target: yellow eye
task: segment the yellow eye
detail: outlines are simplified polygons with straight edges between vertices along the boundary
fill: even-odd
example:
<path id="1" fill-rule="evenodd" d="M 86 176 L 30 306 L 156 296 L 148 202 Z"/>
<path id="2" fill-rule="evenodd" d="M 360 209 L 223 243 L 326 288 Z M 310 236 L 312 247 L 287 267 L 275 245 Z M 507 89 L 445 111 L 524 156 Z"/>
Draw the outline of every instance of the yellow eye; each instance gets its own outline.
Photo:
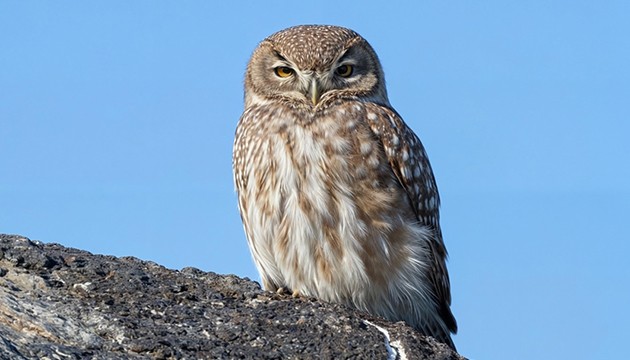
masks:
<path id="1" fill-rule="evenodd" d="M 283 66 L 279 66 L 274 69 L 276 75 L 282 78 L 286 78 L 291 76 L 294 74 L 294 70 L 292 68 Z"/>
<path id="2" fill-rule="evenodd" d="M 350 65 L 345 64 L 347 65 L 342 65 L 337 68 L 335 72 L 336 72 L 336 74 L 342 77 L 348 77 L 352 75 L 353 71 L 353 67 L 354 66 Z"/>

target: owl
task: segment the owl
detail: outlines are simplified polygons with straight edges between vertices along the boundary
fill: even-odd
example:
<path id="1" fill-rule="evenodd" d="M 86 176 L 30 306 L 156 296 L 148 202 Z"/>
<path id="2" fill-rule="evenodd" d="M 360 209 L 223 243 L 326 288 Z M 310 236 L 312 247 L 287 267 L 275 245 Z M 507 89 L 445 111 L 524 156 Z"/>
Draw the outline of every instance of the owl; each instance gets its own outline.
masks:
<path id="1" fill-rule="evenodd" d="M 365 39 L 352 30 L 335 26 L 306 25 L 293 27 L 278 32 L 263 40 L 254 51 L 245 74 L 245 108 L 237 127 L 233 152 L 233 168 L 239 208 L 250 250 L 265 289 L 273 291 L 290 289 L 293 293 L 347 305 L 395 321 L 403 320 L 421 332 L 454 347 L 450 334 L 456 332 L 457 325 L 450 309 L 451 300 L 449 278 L 445 263 L 446 253 L 439 222 L 439 195 L 429 160 L 419 139 L 389 103 L 383 71 L 376 53 Z"/>

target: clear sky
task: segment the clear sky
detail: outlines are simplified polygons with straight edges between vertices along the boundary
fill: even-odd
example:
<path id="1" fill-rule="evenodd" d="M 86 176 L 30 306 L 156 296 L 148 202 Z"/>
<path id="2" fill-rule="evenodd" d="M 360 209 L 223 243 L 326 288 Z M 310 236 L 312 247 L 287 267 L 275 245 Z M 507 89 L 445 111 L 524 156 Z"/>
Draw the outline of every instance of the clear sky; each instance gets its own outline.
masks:
<path id="1" fill-rule="evenodd" d="M 4 1 L 0 2 L 0 231 L 106 254 L 135 256 L 176 269 L 191 266 L 220 273 L 232 273 L 257 280 L 238 214 L 231 172 L 231 154 L 234 131 L 242 109 L 242 81 L 247 59 L 258 42 L 275 31 L 293 25 L 311 23 L 336 24 L 352 28 L 368 39 L 379 54 L 385 70 L 391 103 L 422 139 L 430 156 L 442 197 L 442 226 L 450 256 L 453 308 L 461 330 L 454 339 L 461 353 L 473 359 L 627 359 L 625 343 L 630 336 L 630 272 L 628 268 L 630 249 L 630 1 L 406 1 L 231 2 L 193 1 Z"/>

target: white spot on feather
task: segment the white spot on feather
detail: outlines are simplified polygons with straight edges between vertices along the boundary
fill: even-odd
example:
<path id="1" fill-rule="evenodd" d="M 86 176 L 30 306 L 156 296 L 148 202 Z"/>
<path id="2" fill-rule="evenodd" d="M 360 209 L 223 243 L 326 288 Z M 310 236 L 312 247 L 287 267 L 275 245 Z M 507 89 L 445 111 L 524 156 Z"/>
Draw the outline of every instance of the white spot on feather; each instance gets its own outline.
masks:
<path id="1" fill-rule="evenodd" d="M 407 162 L 409 158 L 409 151 L 408 153 L 407 149 L 403 149 L 401 154 L 402 156 L 402 160 L 403 162 Z"/>

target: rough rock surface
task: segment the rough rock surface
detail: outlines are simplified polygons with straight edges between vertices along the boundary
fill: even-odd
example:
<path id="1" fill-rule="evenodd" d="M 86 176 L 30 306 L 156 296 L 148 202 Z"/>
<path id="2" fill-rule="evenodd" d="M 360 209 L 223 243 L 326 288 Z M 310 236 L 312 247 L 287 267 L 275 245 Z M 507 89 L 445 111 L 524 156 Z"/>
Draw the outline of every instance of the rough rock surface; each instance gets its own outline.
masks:
<path id="1" fill-rule="evenodd" d="M 305 298 L 297 298 L 263 291 L 257 283 L 231 275 L 223 276 L 188 267 L 179 271 L 167 269 L 157 264 L 130 257 L 119 258 L 92 254 L 58 245 L 35 242 L 20 236 L 0 234 L 0 359 L 217 359 L 230 358 L 279 359 L 283 358 L 370 359 L 464 359 L 446 346 L 419 334 L 403 323 L 391 323 L 342 306 Z"/>

